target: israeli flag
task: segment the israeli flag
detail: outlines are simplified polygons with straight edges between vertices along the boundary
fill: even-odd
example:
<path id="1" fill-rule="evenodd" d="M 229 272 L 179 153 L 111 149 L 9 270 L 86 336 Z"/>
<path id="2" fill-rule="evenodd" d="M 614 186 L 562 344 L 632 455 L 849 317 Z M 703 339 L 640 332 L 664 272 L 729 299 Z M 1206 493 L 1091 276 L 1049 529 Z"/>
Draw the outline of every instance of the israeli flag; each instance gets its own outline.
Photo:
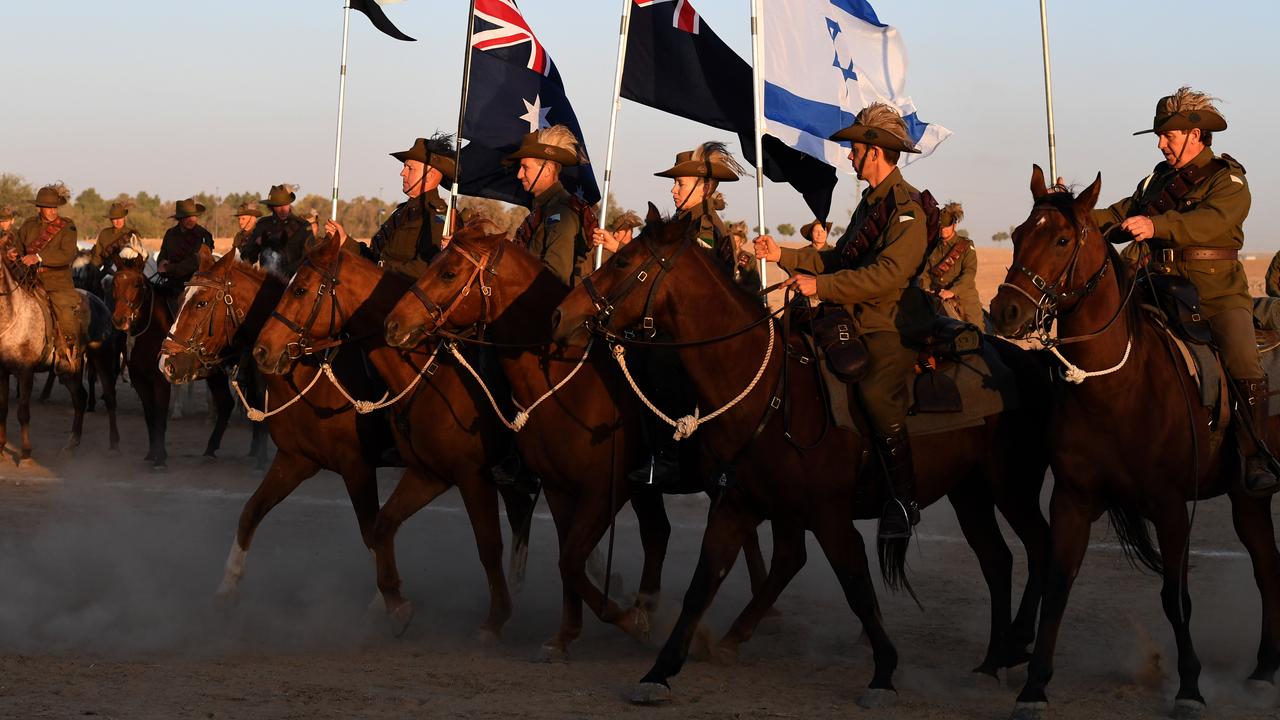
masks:
<path id="1" fill-rule="evenodd" d="M 908 60 L 905 46 L 897 29 L 881 23 L 868 0 L 771 0 L 764 5 L 764 62 L 763 66 L 765 130 L 790 146 L 851 173 L 847 147 L 825 139 L 853 122 L 858 111 L 876 101 L 892 104 L 900 111 L 921 154 L 902 153 L 902 164 L 927 156 L 952 133 L 942 126 L 921 121 L 905 88 Z"/>

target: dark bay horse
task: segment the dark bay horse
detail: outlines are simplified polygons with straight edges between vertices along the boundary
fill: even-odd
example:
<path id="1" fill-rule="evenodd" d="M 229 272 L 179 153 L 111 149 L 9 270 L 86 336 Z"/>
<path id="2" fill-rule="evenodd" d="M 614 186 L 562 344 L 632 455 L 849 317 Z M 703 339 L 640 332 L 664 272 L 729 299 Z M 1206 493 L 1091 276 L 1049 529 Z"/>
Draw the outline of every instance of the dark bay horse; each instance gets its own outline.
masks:
<path id="1" fill-rule="evenodd" d="M 1041 169 L 1035 166 L 1031 178 L 1032 212 L 1013 234 L 1014 254 L 1011 268 L 990 309 L 1000 333 L 1016 338 L 1046 331 L 1055 319 L 1062 354 L 1074 367 L 1095 375 L 1079 383 L 1059 382 L 1053 394 L 1051 463 L 1055 480 L 1051 509 L 1052 555 L 1036 645 L 1014 715 L 1020 718 L 1038 718 L 1047 706 L 1046 687 L 1053 673 L 1053 654 L 1071 586 L 1081 566 L 1089 541 L 1091 523 L 1107 511 L 1128 556 L 1163 576 L 1161 600 L 1177 641 L 1179 682 L 1174 715 L 1195 718 L 1205 707 L 1198 685 L 1201 665 L 1193 646 L 1189 625 L 1191 607 L 1187 581 L 1190 524 L 1186 504 L 1226 493 L 1230 500 L 1236 532 L 1250 555 L 1263 604 L 1262 632 L 1251 681 L 1271 687 L 1280 661 L 1280 555 L 1275 542 L 1270 499 L 1251 499 L 1240 487 L 1241 464 L 1230 429 L 1210 433 L 1211 415 L 1199 400 L 1199 392 L 1166 334 L 1130 300 L 1135 274 L 1103 238 L 1090 213 L 1100 195 L 1101 175 L 1077 197 L 1047 188 Z M 1274 417 L 1265 429 L 1272 448 L 1280 438 Z M 1152 542 L 1146 522 L 1154 523 L 1158 548 Z"/>
<path id="2" fill-rule="evenodd" d="M 130 380 L 141 401 L 148 432 L 148 452 L 144 459 L 151 462 L 154 470 L 167 469 L 166 436 L 171 386 L 159 367 L 161 348 L 174 319 L 167 302 L 161 297 L 144 272 L 146 257 L 136 247 L 127 249 L 118 256 L 113 285 L 114 300 L 113 323 L 117 329 L 128 333 L 135 343 L 126 361 Z M 216 419 L 203 455 L 207 458 L 215 457 L 233 409 L 233 402 L 226 376 L 216 372 L 205 379 L 216 407 Z M 206 249 L 201 249 L 201 269 L 207 269 L 212 265 L 213 259 Z"/>
<path id="3" fill-rule="evenodd" d="M 92 413 L 96 411 L 97 391 L 96 386 L 98 377 L 104 372 L 108 373 L 114 378 L 118 378 L 120 369 L 119 357 L 124 347 L 124 335 L 109 324 L 109 311 L 106 315 L 106 339 L 102 342 L 114 345 L 118 352 L 104 355 L 110 366 L 100 371 L 96 366 L 99 353 L 86 353 L 87 412 Z M 103 284 L 106 275 L 102 269 L 93 265 L 91 259 L 93 252 L 89 250 L 79 250 L 72 264 L 73 283 L 76 288 L 94 296 L 105 304 L 107 300 Z M 50 372 L 39 397 L 40 402 L 47 401 L 51 395 L 56 373 Z M 103 394 L 110 392 L 114 397 L 114 386 L 109 390 L 104 386 Z"/>
<path id="4" fill-rule="evenodd" d="M 386 347 L 382 330 L 384 316 L 411 284 L 409 278 L 386 272 L 354 253 L 342 250 L 337 240 L 321 242 L 308 253 L 283 294 L 280 303 L 258 335 L 253 353 L 260 369 L 269 376 L 288 371 L 299 362 L 313 363 L 333 352 L 361 363 L 366 356 L 396 401 L 387 412 L 391 421 L 382 431 L 393 439 L 408 469 L 376 517 L 369 540 L 377 567 L 377 582 L 388 613 L 401 633 L 412 617 L 412 605 L 403 595 L 394 552 L 394 534 L 402 522 L 450 488 L 457 486 L 470 519 L 491 595 L 489 612 L 480 632 L 483 641 L 495 640 L 511 613 L 511 599 L 501 565 L 503 542 L 498 511 L 498 492 L 488 474 L 493 448 L 500 446 L 498 424 L 478 407 L 476 393 L 463 380 L 454 362 L 432 362 L 428 352 L 402 351 Z M 522 564 L 535 498 L 514 488 L 502 489 L 513 534 L 513 557 Z"/>
<path id="5" fill-rule="evenodd" d="M 670 528 L 659 489 L 637 487 L 625 477 L 648 457 L 640 426 L 642 409 L 603 354 L 584 359 L 583 350 L 554 350 L 548 340 L 548 320 L 568 290 L 532 255 L 499 235 L 486 235 L 480 222 L 456 234 L 448 247 L 386 319 L 387 342 L 403 348 L 414 348 L 438 330 L 460 332 L 484 326 L 487 339 L 506 345 L 495 348 L 499 364 L 510 385 L 513 398 L 526 412 L 528 421 L 517 434 L 518 449 L 525 464 L 541 479 L 558 533 L 563 600 L 562 621 L 557 633 L 542 646 L 546 659 L 567 659 L 569 644 L 581 634 L 583 601 L 601 619 L 638 638 L 648 633 L 649 613 L 656 607 Z M 629 500 L 638 518 L 645 559 L 635 606 L 625 609 L 606 596 L 586 574 L 587 558 L 600 542 L 614 516 Z M 754 585 L 764 581 L 764 565 L 754 531 L 748 538 L 747 554 Z M 482 399 L 484 413 L 496 412 Z M 760 608 L 760 615 L 773 606 L 769 602 Z M 475 388 L 475 377 L 466 379 Z"/>
<path id="6" fill-rule="evenodd" d="M 30 406 L 35 372 L 52 367 L 53 350 L 50 326 L 52 318 L 44 292 L 18 280 L 8 262 L 0 258 L 0 450 L 7 446 L 7 421 L 10 398 L 9 381 L 11 374 L 18 378 L 18 416 L 22 445 L 14 455 L 19 465 L 30 460 L 32 453 L 30 434 Z M 74 451 L 80 444 L 87 396 L 82 375 L 87 364 L 92 367 L 102 384 L 109 423 L 109 448 L 113 453 L 118 449 L 119 437 L 116 414 L 115 377 L 107 371 L 112 346 L 108 339 L 110 327 L 106 306 L 97 298 L 82 291 L 82 300 L 89 315 L 89 329 L 83 354 L 76 359 L 76 366 L 58 371 L 59 378 L 70 392 L 74 412 L 70 436 L 63 450 L 67 452 Z M 86 364 L 86 356 L 93 360 Z"/>
<path id="7" fill-rule="evenodd" d="M 808 351 L 798 343 L 788 351 L 757 297 L 741 290 L 709 254 L 693 249 L 695 226 L 686 219 L 665 222 L 652 206 L 643 233 L 565 298 L 557 313 L 555 337 L 562 342 L 581 345 L 597 328 L 635 328 L 645 316 L 672 335 L 696 389 L 703 416 L 726 411 L 698 429 L 711 461 L 707 464 L 708 492 L 717 492 L 713 478 L 725 478 L 708 517 L 700 559 L 675 628 L 651 670 L 642 678 L 632 700 L 657 703 L 670 697 L 668 681 L 684 664 L 697 622 L 708 607 L 748 533 L 766 518 L 775 527 L 775 561 L 763 592 L 755 594 L 746 612 L 772 603 L 805 562 L 804 530 L 814 533 L 872 645 L 875 669 L 867 691 L 858 702 L 867 707 L 896 701 L 892 679 L 898 656 L 882 622 L 863 543 L 852 520 L 879 517 L 884 480 L 864 435 L 832 428 L 815 368 L 800 357 Z M 921 506 L 949 497 L 966 538 L 977 555 L 992 598 L 992 629 L 983 672 L 1024 661 L 1034 622 L 1048 533 L 1037 502 L 1047 463 L 1042 436 L 1044 421 L 1040 409 L 1031 406 L 988 417 L 983 425 L 927 437 L 928 451 L 915 456 Z M 998 528 L 992 507 L 998 506 L 1026 545 L 1031 574 L 1017 622 L 1010 623 L 1011 557 Z M 902 549 L 881 548 L 882 573 L 890 586 L 905 584 Z M 780 382 L 785 363 L 789 363 L 787 387 Z M 789 401 L 790 413 L 773 411 Z"/>

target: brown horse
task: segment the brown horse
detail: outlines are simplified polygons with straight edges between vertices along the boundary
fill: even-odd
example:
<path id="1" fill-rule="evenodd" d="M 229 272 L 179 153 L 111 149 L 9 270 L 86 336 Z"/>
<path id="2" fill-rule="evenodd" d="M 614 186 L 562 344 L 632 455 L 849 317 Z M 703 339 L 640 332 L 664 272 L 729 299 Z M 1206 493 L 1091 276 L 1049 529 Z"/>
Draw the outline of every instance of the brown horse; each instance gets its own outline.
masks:
<path id="1" fill-rule="evenodd" d="M 1274 537 L 1270 500 L 1247 497 L 1239 483 L 1241 468 L 1231 429 L 1216 437 L 1209 429 L 1213 418 L 1198 399 L 1198 390 L 1164 331 L 1130 301 L 1136 277 L 1104 239 L 1090 214 L 1100 194 L 1101 175 L 1077 197 L 1047 189 L 1041 168 L 1035 167 L 1031 177 L 1032 213 L 1013 233 L 1014 258 L 1009 272 L 990 308 L 1001 333 L 1017 338 L 1044 331 L 1056 320 L 1061 354 L 1076 368 L 1096 374 L 1077 384 L 1063 381 L 1056 386 L 1050 432 L 1055 483 L 1051 508 L 1052 554 L 1037 642 L 1015 713 L 1018 718 L 1038 718 L 1047 704 L 1046 687 L 1053 673 L 1053 654 L 1068 596 L 1088 546 L 1091 523 L 1106 511 L 1130 557 L 1164 576 L 1161 599 L 1177 641 L 1179 681 L 1174 714 L 1185 717 L 1199 716 L 1205 705 L 1197 684 L 1201 667 L 1192 644 L 1187 576 L 1190 523 L 1185 504 L 1226 493 L 1231 501 L 1235 530 L 1251 556 L 1263 606 L 1262 634 L 1251 681 L 1271 686 L 1280 660 L 1280 557 Z M 1271 443 L 1280 439 L 1274 417 L 1266 430 Z M 1158 549 L 1152 544 L 1146 521 L 1155 525 Z"/>
<path id="2" fill-rule="evenodd" d="M 393 444 L 389 437 L 387 412 L 360 415 L 330 382 L 318 382 L 303 401 L 279 409 L 310 385 L 321 371 L 313 364 L 296 363 L 287 374 L 265 376 L 267 396 L 279 411 L 266 410 L 265 424 L 278 449 L 259 485 L 242 509 L 217 596 L 225 606 L 236 602 L 248 552 L 257 528 L 269 512 L 323 467 L 342 476 L 366 547 L 370 545 L 378 504 L 376 468 L 381 457 Z M 284 291 L 284 280 L 239 261 L 233 252 L 193 276 L 181 309 L 163 346 L 159 364 L 166 377 L 176 385 L 221 372 L 225 364 L 238 362 L 250 349 Z M 334 372 L 359 393 L 372 394 L 371 383 L 356 353 L 335 360 Z M 255 433 L 264 424 L 255 422 Z"/>
<path id="3" fill-rule="evenodd" d="M 144 459 L 151 462 L 154 470 L 167 469 L 166 435 L 171 386 L 161 371 L 158 363 L 162 344 L 173 321 L 173 312 L 144 273 L 145 256 L 135 251 L 127 257 L 120 255 L 113 285 L 114 300 L 113 323 L 117 329 L 128 333 L 134 344 L 127 361 L 130 380 L 141 401 L 148 432 L 149 449 Z M 233 409 L 233 401 L 225 374 L 217 373 L 205 378 L 216 407 L 215 423 L 204 452 L 206 459 L 215 457 Z M 206 269 L 214 262 L 206 249 L 201 251 L 201 268 Z"/>
<path id="4" fill-rule="evenodd" d="M 731 644 L 761 606 L 769 606 L 804 563 L 804 530 L 815 534 L 872 646 L 875 670 L 860 705 L 875 706 L 896 701 L 892 678 L 898 655 L 883 626 L 863 544 L 852 520 L 878 517 L 885 483 L 864 435 L 830 428 L 819 377 L 802 344 L 775 340 L 777 325 L 762 309 L 758 298 L 739 289 L 709 254 L 694 249 L 694 226 L 686 220 L 663 221 L 652 206 L 644 232 L 565 299 L 557 312 L 555 336 L 563 343 L 582 343 L 598 329 L 638 327 L 642 318 L 672 335 L 697 391 L 702 417 L 724 412 L 697 429 L 710 456 L 707 476 L 721 486 L 708 517 L 699 563 L 671 637 L 633 695 L 634 702 L 658 702 L 671 696 L 668 681 L 685 662 L 696 624 L 709 605 L 748 533 L 767 517 L 775 526 L 775 563 L 762 593 L 757 593 L 728 634 Z M 988 417 L 983 425 L 928 437 L 929 452 L 915 456 L 921 506 L 949 496 L 968 542 L 975 551 L 992 595 L 992 625 L 987 657 L 979 670 L 988 671 L 1023 661 L 1035 617 L 1040 569 L 1048 535 L 1037 501 L 1047 462 L 1039 434 L 1044 425 L 1037 408 L 1024 408 Z M 1017 623 L 1010 624 L 1011 558 L 996 523 L 992 504 L 999 507 L 1026 545 L 1031 574 Z M 880 549 L 882 573 L 892 586 L 903 579 L 904 547 Z M 611 332 L 597 335 L 615 344 L 626 341 Z"/>
<path id="5" fill-rule="evenodd" d="M 403 596 L 394 553 L 394 534 L 403 521 L 455 485 L 459 489 L 471 522 L 491 595 L 490 611 L 480 631 L 483 641 L 495 639 L 511 613 L 511 601 L 501 565 L 503 543 L 498 511 L 498 494 L 488 474 L 494 448 L 501 446 L 500 429 L 490 415 L 479 411 L 475 391 L 466 384 L 453 363 L 435 363 L 427 352 L 393 350 L 383 342 L 382 319 L 412 283 L 406 278 L 383 270 L 333 241 L 320 242 L 307 255 L 257 338 L 253 354 L 260 369 L 269 376 L 287 371 L 299 361 L 314 364 L 319 357 L 335 353 L 359 360 L 366 356 L 395 398 L 391 414 L 391 433 L 408 469 L 375 519 L 370 540 L 386 610 L 402 631 L 412 617 L 412 604 Z M 522 558 L 535 499 L 511 487 L 503 490 L 514 537 L 512 558 Z"/>
<path id="6" fill-rule="evenodd" d="M 584 357 L 582 350 L 554 351 L 547 339 L 548 319 L 568 290 L 533 255 L 506 241 L 504 235 L 484 235 L 483 224 L 474 224 L 455 235 L 448 248 L 386 318 L 386 337 L 391 345 L 412 349 L 436 331 L 461 331 L 483 327 L 485 336 L 501 344 L 496 350 L 499 364 L 510 385 L 514 401 L 527 410 L 528 423 L 517 434 L 518 449 L 525 464 L 541 478 L 558 533 L 563 600 L 562 620 L 558 632 L 542 646 L 544 659 L 567 659 L 569 644 L 581 634 L 583 600 L 599 618 L 638 638 L 648 634 L 648 614 L 656 607 L 670 530 L 660 490 L 639 488 L 626 480 L 627 471 L 641 464 L 647 455 L 640 427 L 642 410 L 632 394 L 624 391 L 616 369 Z M 613 517 L 629 499 L 638 517 L 645 559 L 635 606 L 624 609 L 599 590 L 584 570 L 589 555 L 601 540 Z M 755 533 L 748 538 L 747 557 L 754 584 L 763 582 L 765 570 Z"/>

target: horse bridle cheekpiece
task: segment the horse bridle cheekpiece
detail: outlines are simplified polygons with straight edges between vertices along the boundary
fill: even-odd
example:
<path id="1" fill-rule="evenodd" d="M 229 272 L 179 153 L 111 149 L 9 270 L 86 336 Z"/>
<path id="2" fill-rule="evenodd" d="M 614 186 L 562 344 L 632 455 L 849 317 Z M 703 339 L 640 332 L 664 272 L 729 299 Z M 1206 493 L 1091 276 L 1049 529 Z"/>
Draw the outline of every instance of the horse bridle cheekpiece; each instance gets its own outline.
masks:
<path id="1" fill-rule="evenodd" d="M 195 273 L 187 284 L 188 289 L 196 287 L 213 289 L 216 293 L 213 299 L 208 305 L 206 317 L 194 324 L 192 334 L 184 340 L 177 337 L 170 330 L 166 335 L 166 342 L 171 342 L 179 347 L 179 352 L 193 355 L 202 367 L 207 369 L 219 366 L 233 354 L 214 355 L 205 347 L 203 339 L 199 339 L 199 328 L 208 325 L 203 337 L 210 338 L 214 335 L 214 321 L 217 313 L 221 309 L 226 319 L 225 334 L 228 347 L 244 319 L 245 313 L 234 305 L 232 270 L 229 268 L 225 277 L 219 278 L 209 273 Z"/>
<path id="2" fill-rule="evenodd" d="M 410 292 L 425 308 L 433 326 L 428 329 L 426 321 L 422 325 L 422 330 L 429 335 L 438 332 L 452 314 L 470 294 L 473 283 L 479 286 L 482 306 L 480 318 L 476 324 L 478 335 L 483 335 L 483 329 L 490 321 L 490 306 L 493 288 L 492 281 L 497 275 L 497 267 L 505 252 L 506 241 L 501 241 L 496 244 L 496 250 L 482 253 L 478 256 L 472 254 L 455 243 L 450 244 L 442 255 L 450 252 L 458 254 L 471 264 L 472 269 L 466 281 L 445 307 L 436 304 L 416 282 L 410 286 Z"/>
<path id="3" fill-rule="evenodd" d="M 285 352 L 291 360 L 298 360 L 304 356 L 341 345 L 345 341 L 337 336 L 338 329 L 344 326 L 346 321 L 338 302 L 337 293 L 340 269 L 345 251 L 339 249 L 333 261 L 328 268 L 323 270 L 314 264 L 309 255 L 304 257 L 301 266 L 313 268 L 321 277 L 321 282 L 315 293 L 315 300 L 305 322 L 301 325 L 273 310 L 271 316 L 297 335 L 297 339 L 285 345 Z M 308 330 L 319 316 L 326 297 L 329 299 L 330 312 L 329 329 L 325 341 L 313 342 Z"/>
<path id="4" fill-rule="evenodd" d="M 679 257 L 691 244 L 687 237 L 681 241 L 669 255 L 659 251 L 652 239 L 646 238 L 642 243 L 649 256 L 638 270 L 631 274 L 606 297 L 595 287 L 590 276 L 583 277 L 581 281 L 597 313 L 586 320 L 588 329 L 603 336 L 612 342 L 619 339 L 630 340 L 642 336 L 646 339 L 652 339 L 656 333 L 653 309 L 658 290 L 662 281 L 671 270 Z M 610 327 L 614 310 L 634 289 L 647 283 L 649 288 L 639 327 L 624 329 L 620 336 Z M 611 262 L 617 264 L 620 255 L 616 254 Z"/>

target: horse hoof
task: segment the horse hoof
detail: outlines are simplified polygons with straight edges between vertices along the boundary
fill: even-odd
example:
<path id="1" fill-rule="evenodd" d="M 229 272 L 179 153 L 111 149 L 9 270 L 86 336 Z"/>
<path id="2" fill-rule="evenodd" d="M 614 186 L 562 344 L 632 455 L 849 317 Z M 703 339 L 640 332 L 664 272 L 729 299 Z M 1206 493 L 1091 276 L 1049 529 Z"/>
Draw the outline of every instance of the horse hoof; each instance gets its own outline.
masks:
<path id="1" fill-rule="evenodd" d="M 1011 720 L 1042 720 L 1048 713 L 1048 702 L 1017 702 L 1011 716 Z"/>
<path id="2" fill-rule="evenodd" d="M 649 613 L 644 609 L 640 607 L 633 607 L 628 611 L 629 619 L 622 626 L 624 631 L 634 639 L 640 642 L 647 642 L 649 638 L 651 629 Z"/>
<path id="3" fill-rule="evenodd" d="M 411 602 L 406 601 L 389 612 L 388 617 L 391 623 L 394 637 L 401 638 L 407 630 L 414 616 L 414 609 Z"/>
<path id="4" fill-rule="evenodd" d="M 735 666 L 738 662 L 738 650 L 737 646 L 721 642 L 712 648 L 710 659 L 714 664 L 721 666 Z"/>
<path id="5" fill-rule="evenodd" d="M 974 687 L 984 687 L 994 684 L 995 689 L 1003 686 L 1002 680 L 1000 675 L 1001 669 L 991 664 L 985 663 L 971 671 L 970 680 L 970 685 Z"/>
<path id="6" fill-rule="evenodd" d="M 769 608 L 761 619 L 755 632 L 761 635 L 776 635 L 783 631 L 783 622 L 784 614 L 775 607 Z"/>
<path id="7" fill-rule="evenodd" d="M 1277 697 L 1277 689 L 1274 683 L 1258 679 L 1247 679 L 1244 684 L 1245 697 L 1251 706 L 1258 707 L 1269 707 L 1275 704 Z"/>
<path id="8" fill-rule="evenodd" d="M 1206 707 L 1204 702 L 1198 700 L 1188 699 L 1177 699 L 1169 716 L 1174 720 L 1198 720 L 1203 717 Z"/>
<path id="9" fill-rule="evenodd" d="M 642 609 L 647 612 L 651 613 L 656 611 L 659 606 L 660 597 L 659 593 L 638 592 L 634 601 L 633 606 Z"/>
<path id="10" fill-rule="evenodd" d="M 215 603 L 218 610 L 223 612 L 227 612 L 235 608 L 239 602 L 239 592 L 237 588 L 224 585 L 219 588 L 215 596 Z"/>
<path id="11" fill-rule="evenodd" d="M 892 707 L 896 705 L 898 701 L 898 695 L 896 691 L 890 689 L 878 688 L 869 688 L 857 699 L 857 705 L 864 709 L 878 709 Z"/>
<path id="12" fill-rule="evenodd" d="M 569 660 L 567 649 L 557 646 L 549 644 L 543 644 L 534 659 L 534 662 L 550 664 L 566 664 Z"/>
<path id="13" fill-rule="evenodd" d="M 498 632 L 492 629 L 486 628 L 481 628 L 478 634 L 477 640 L 479 645 L 483 648 L 492 648 L 497 647 L 500 643 L 500 637 Z"/>
<path id="14" fill-rule="evenodd" d="M 69 444 L 63 447 L 59 452 L 59 457 L 72 457 L 77 453 L 78 443 L 73 444 Z"/>
<path id="15" fill-rule="evenodd" d="M 640 682 L 633 690 L 630 697 L 630 702 L 637 705 L 660 705 L 671 701 L 672 697 L 671 689 L 667 685 L 651 682 Z"/>
<path id="16" fill-rule="evenodd" d="M 152 473 L 165 473 L 168 469 L 166 461 L 158 460 L 153 462 L 151 469 Z"/>

